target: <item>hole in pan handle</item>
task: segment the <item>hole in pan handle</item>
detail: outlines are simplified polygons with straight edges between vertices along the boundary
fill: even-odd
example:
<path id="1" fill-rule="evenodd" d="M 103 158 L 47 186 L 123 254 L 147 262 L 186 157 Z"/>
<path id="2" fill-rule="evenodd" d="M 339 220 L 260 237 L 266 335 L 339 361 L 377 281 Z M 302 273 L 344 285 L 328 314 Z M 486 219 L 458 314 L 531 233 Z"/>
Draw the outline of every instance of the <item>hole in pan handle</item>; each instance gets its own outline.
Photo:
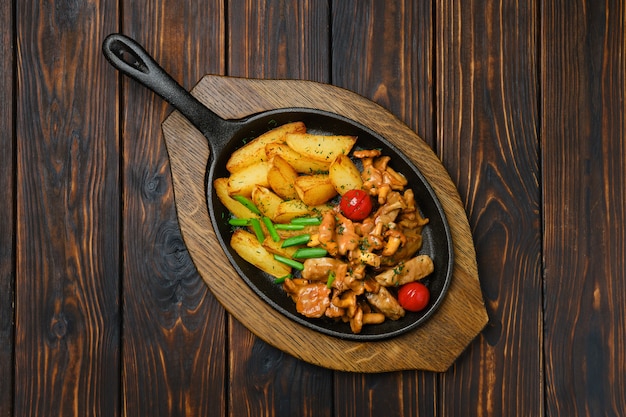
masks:
<path id="1" fill-rule="evenodd" d="M 180 112 L 207 138 L 219 138 L 223 132 L 226 121 L 206 107 L 168 74 L 138 42 L 124 35 L 115 33 L 107 36 L 102 45 L 102 52 L 111 65 L 124 74 L 134 79 L 160 96 Z M 213 148 L 215 144 L 213 140 L 208 140 L 212 152 L 218 151 Z"/>

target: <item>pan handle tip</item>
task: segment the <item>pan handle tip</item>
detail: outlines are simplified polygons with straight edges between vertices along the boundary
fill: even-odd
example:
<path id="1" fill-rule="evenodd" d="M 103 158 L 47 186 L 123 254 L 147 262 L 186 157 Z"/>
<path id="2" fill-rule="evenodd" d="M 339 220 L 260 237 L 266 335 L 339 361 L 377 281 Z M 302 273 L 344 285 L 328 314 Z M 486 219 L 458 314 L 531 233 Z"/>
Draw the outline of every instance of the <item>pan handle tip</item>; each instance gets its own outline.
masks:
<path id="1" fill-rule="evenodd" d="M 127 36 L 117 33 L 112 33 L 105 38 L 102 45 L 103 54 L 112 66 L 124 74 L 136 80 L 160 96 L 186 117 L 203 135 L 209 139 L 209 145 L 213 148 L 216 141 L 210 139 L 219 135 L 221 128 L 226 121 L 205 106 L 170 76 L 139 43 Z"/>
<path id="2" fill-rule="evenodd" d="M 143 47 L 134 40 L 124 35 L 118 33 L 114 33 L 107 36 L 104 41 L 102 46 L 103 54 L 112 65 L 123 73 L 141 81 L 148 80 L 147 78 L 150 74 L 151 70 L 162 71 L 158 65 L 145 50 Z"/>

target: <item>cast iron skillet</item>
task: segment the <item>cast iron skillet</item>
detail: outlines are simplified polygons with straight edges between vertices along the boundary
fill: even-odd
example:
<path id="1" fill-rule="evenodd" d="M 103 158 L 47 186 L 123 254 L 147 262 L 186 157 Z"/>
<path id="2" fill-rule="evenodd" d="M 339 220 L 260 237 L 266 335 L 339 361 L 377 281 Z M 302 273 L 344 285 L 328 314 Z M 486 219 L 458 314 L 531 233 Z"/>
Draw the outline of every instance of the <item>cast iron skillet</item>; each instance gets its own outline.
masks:
<path id="1" fill-rule="evenodd" d="M 139 44 L 124 35 L 110 34 L 103 43 L 103 54 L 115 68 L 139 82 L 159 95 L 187 118 L 207 139 L 211 151 L 206 172 L 206 190 L 208 209 L 217 237 L 232 265 L 246 283 L 266 302 L 290 319 L 321 333 L 345 339 L 363 341 L 379 340 L 399 335 L 419 326 L 437 309 L 443 299 L 452 276 L 453 258 L 451 235 L 442 207 L 430 185 L 409 159 L 391 143 L 367 127 L 334 113 L 309 108 L 285 108 L 262 112 L 237 120 L 225 120 L 207 108 L 168 75 Z M 386 320 L 383 324 L 364 326 L 361 334 L 352 334 L 348 324 L 324 319 L 309 319 L 296 312 L 294 303 L 284 292 L 281 286 L 273 283 L 273 279 L 239 257 L 229 244 L 232 231 L 226 220 L 230 215 L 217 198 L 212 186 L 213 179 L 229 176 L 225 163 L 232 153 L 250 139 L 274 127 L 293 121 L 303 121 L 309 131 L 332 134 L 354 135 L 358 137 L 357 147 L 364 149 L 380 148 L 383 154 L 392 157 L 391 166 L 406 176 L 424 216 L 430 220 L 423 232 L 423 246 L 420 253 L 430 254 L 436 267 L 432 275 L 424 280 L 431 292 L 431 300 L 426 309 L 418 313 L 407 312 L 406 316 L 396 321 Z"/>

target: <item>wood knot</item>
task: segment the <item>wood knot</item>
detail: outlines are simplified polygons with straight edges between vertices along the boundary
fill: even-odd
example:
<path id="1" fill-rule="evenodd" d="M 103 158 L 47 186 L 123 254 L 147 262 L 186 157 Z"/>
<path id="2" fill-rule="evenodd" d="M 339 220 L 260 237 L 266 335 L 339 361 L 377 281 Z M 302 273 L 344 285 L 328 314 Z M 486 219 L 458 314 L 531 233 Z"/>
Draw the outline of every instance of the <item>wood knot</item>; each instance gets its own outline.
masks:
<path id="1" fill-rule="evenodd" d="M 248 369 L 247 375 L 251 375 L 262 376 L 275 373 L 277 369 L 281 368 L 281 363 L 284 358 L 284 354 L 275 348 L 260 340 L 255 340 L 252 357 L 256 359 L 253 361 L 249 361 L 247 365 Z"/>
<path id="2" fill-rule="evenodd" d="M 198 274 L 184 243 L 176 221 L 167 221 L 161 224 L 156 236 L 155 245 L 156 252 L 154 257 L 161 279 L 158 288 L 159 293 L 158 298 L 169 303 L 183 303 L 194 305 L 199 302 L 206 286 Z"/>
<path id="3" fill-rule="evenodd" d="M 162 175 L 157 174 L 144 179 L 142 191 L 143 191 L 143 194 L 147 200 L 152 201 L 159 200 L 168 188 Z"/>
<path id="4" fill-rule="evenodd" d="M 58 314 L 52 317 L 50 329 L 52 336 L 58 340 L 63 339 L 67 335 L 68 329 L 68 322 L 63 314 Z"/>

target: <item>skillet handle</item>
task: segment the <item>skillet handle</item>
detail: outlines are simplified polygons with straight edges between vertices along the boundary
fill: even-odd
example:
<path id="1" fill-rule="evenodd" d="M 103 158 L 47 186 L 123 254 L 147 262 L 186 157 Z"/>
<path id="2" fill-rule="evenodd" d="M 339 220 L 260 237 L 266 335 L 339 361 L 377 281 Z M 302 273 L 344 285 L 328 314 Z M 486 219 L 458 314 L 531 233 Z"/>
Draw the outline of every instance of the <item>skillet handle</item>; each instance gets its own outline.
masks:
<path id="1" fill-rule="evenodd" d="M 140 44 L 125 35 L 115 33 L 110 35 L 103 41 L 102 50 L 104 55 L 112 66 L 124 74 L 136 80 L 160 96 L 186 117 L 205 137 L 216 139 L 208 141 L 212 152 L 218 151 L 212 148 L 218 143 L 226 121 L 209 109 L 192 95 L 169 75 L 150 55 Z"/>

